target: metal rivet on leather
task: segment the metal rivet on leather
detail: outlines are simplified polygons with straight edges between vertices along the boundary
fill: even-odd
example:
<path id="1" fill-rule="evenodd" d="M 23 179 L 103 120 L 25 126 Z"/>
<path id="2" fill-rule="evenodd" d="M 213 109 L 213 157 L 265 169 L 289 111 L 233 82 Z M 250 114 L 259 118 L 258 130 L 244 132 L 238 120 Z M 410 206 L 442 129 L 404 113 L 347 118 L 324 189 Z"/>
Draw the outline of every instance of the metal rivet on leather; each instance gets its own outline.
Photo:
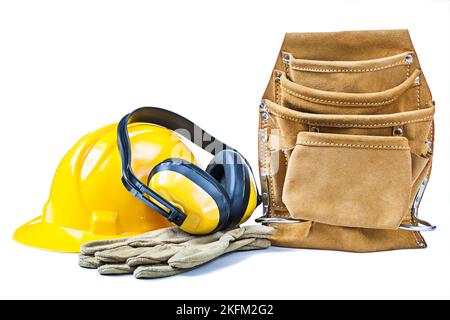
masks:
<path id="1" fill-rule="evenodd" d="M 260 106 L 259 104 L 259 108 L 262 110 L 265 110 L 266 109 L 266 105 L 264 101 L 261 101 Z"/>
<path id="2" fill-rule="evenodd" d="M 265 193 L 262 193 L 262 197 L 265 201 L 266 200 L 269 198 L 269 194 L 267 192 L 263 192 Z"/>
<path id="3" fill-rule="evenodd" d="M 406 62 L 409 64 L 411 64 L 413 61 L 414 60 L 413 55 L 409 54 L 405 57 Z"/>
<path id="4" fill-rule="evenodd" d="M 415 85 L 419 85 L 420 83 L 420 76 L 417 76 L 415 79 L 415 83 L 414 81 Z"/>
<path id="5" fill-rule="evenodd" d="M 426 144 L 429 149 L 432 150 L 433 146 L 433 142 L 431 141 L 427 141 Z"/>
<path id="6" fill-rule="evenodd" d="M 267 121 L 269 119 L 269 115 L 268 112 L 264 112 L 261 114 L 262 120 Z"/>
<path id="7" fill-rule="evenodd" d="M 284 54 L 283 57 L 283 62 L 289 64 L 290 62 L 290 55 L 288 54 Z"/>
<path id="8" fill-rule="evenodd" d="M 310 127 L 309 131 L 312 132 L 314 132 L 319 133 L 320 131 L 321 130 L 317 127 L 313 127 L 315 126 L 311 127 Z"/>
<path id="9" fill-rule="evenodd" d="M 279 81 L 281 80 L 282 74 L 280 71 L 277 71 L 276 74 L 276 80 Z"/>
<path id="10" fill-rule="evenodd" d="M 396 136 L 402 136 L 403 134 L 403 129 L 404 128 L 397 126 L 393 128 L 393 135 Z"/>
<path id="11" fill-rule="evenodd" d="M 260 136 L 260 140 L 263 142 L 267 142 L 268 140 L 268 135 L 265 133 L 261 133 Z"/>
<path id="12" fill-rule="evenodd" d="M 267 174 L 263 172 L 262 174 L 261 172 L 261 179 L 262 181 L 266 181 L 267 179 Z"/>
<path id="13" fill-rule="evenodd" d="M 417 240 L 417 243 L 419 247 L 424 248 L 426 245 L 424 241 L 422 240 Z"/>

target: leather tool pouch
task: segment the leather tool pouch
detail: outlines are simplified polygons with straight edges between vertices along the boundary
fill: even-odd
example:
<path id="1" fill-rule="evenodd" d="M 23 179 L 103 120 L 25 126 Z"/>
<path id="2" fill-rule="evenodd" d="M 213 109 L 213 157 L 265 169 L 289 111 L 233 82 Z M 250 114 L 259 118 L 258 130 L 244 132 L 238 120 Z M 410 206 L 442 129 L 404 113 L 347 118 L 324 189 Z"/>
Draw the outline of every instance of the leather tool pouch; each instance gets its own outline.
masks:
<path id="1" fill-rule="evenodd" d="M 417 209 L 431 170 L 434 134 L 433 118 L 435 107 L 408 32 L 403 30 L 327 33 L 295 33 L 286 35 L 270 81 L 260 106 L 259 159 L 265 215 L 261 221 L 279 229 L 272 240 L 274 245 L 291 247 L 329 249 L 363 252 L 408 248 L 425 248 L 426 244 L 420 233 L 420 223 L 426 223 L 417 218 Z M 434 229 L 429 224 L 422 229 Z"/>

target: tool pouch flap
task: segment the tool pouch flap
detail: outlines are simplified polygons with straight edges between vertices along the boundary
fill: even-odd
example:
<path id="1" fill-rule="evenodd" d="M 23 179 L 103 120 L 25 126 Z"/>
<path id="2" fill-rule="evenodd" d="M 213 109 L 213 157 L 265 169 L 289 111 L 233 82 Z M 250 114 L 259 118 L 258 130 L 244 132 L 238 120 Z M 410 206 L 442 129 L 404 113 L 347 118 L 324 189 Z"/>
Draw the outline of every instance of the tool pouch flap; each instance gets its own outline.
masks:
<path id="1" fill-rule="evenodd" d="M 408 211 L 409 197 L 411 190 L 411 161 L 410 150 L 407 139 L 403 137 L 386 137 L 355 135 L 343 135 L 322 133 L 300 132 L 297 141 L 290 159 L 284 186 L 283 201 L 293 218 L 314 221 L 330 225 L 382 229 L 397 229 Z"/>

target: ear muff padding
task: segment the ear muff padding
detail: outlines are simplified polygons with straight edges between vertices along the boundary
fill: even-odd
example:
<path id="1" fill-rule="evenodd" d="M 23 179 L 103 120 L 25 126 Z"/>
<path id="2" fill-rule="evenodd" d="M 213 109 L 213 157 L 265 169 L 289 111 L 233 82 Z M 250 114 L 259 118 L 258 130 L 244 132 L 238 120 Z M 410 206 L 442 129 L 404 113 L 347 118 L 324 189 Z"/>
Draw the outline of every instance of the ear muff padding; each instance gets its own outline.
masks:
<path id="1" fill-rule="evenodd" d="M 213 198 L 219 209 L 219 213 L 220 215 L 218 224 L 213 232 L 223 230 L 229 222 L 231 207 L 229 197 L 225 189 L 218 181 L 194 164 L 185 160 L 176 158 L 176 159 L 171 158 L 164 161 L 157 165 L 149 174 L 148 181 L 149 182 L 153 176 L 162 171 L 172 171 L 181 174 L 196 184 L 206 192 Z M 189 214 L 189 212 L 185 212 L 185 214 Z M 174 186 L 175 189 L 178 186 Z"/>
<path id="2" fill-rule="evenodd" d="M 247 209 L 250 195 L 250 190 L 251 186 L 250 181 L 250 173 L 244 161 L 240 155 L 234 151 L 230 150 L 225 150 L 218 153 L 212 160 L 206 169 L 206 172 L 219 182 L 223 186 L 227 193 L 230 200 L 231 208 L 229 221 L 225 227 L 226 230 L 237 226 L 242 219 Z"/>

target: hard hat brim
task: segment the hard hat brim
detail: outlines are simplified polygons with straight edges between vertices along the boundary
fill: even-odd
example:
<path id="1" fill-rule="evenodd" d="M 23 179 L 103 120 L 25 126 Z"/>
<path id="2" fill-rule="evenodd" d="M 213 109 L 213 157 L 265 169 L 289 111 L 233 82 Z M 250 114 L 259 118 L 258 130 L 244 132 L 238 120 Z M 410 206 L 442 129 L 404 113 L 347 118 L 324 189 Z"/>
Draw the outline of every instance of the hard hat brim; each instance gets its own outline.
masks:
<path id="1" fill-rule="evenodd" d="M 53 224 L 50 224 L 42 220 L 42 217 L 37 217 L 17 229 L 13 236 L 14 240 L 24 245 L 40 249 L 68 253 L 80 253 L 80 245 L 91 241 L 127 237 L 137 235 L 135 234 L 107 235 L 100 235 L 89 232 L 61 227 Z"/>

